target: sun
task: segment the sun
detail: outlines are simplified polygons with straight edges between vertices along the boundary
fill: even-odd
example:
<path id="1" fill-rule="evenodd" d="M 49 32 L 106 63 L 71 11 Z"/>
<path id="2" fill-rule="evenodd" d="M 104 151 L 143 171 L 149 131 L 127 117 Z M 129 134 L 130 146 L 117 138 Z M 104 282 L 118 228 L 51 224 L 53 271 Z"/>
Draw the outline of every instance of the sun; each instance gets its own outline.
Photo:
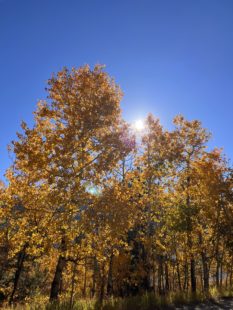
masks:
<path id="1" fill-rule="evenodd" d="M 133 124 L 134 131 L 135 130 L 141 132 L 145 127 L 144 121 L 140 119 L 138 120 L 136 120 Z"/>

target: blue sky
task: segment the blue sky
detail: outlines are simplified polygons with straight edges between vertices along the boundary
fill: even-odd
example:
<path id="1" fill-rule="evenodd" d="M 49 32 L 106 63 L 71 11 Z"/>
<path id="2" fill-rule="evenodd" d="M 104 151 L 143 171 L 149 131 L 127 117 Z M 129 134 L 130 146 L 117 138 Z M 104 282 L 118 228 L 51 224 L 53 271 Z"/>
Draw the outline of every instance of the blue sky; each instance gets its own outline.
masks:
<path id="1" fill-rule="evenodd" d="M 170 128 L 172 119 L 176 114 L 181 113 L 189 119 L 199 119 L 214 134 L 209 146 L 222 146 L 228 157 L 233 158 L 232 132 L 233 133 L 233 0 L 85 0 L 0 0 L 0 154 L 0 177 L 11 162 L 6 149 L 7 144 L 16 137 L 15 133 L 20 129 L 20 124 L 23 119 L 31 125 L 33 121 L 32 113 L 35 109 L 37 100 L 45 98 L 45 90 L 46 82 L 53 72 L 60 70 L 63 66 L 76 67 L 87 63 L 92 66 L 96 63 L 106 64 L 106 69 L 120 85 L 125 95 L 122 103 L 123 115 L 129 121 L 144 117 L 149 111 L 158 116 L 165 127 Z"/>

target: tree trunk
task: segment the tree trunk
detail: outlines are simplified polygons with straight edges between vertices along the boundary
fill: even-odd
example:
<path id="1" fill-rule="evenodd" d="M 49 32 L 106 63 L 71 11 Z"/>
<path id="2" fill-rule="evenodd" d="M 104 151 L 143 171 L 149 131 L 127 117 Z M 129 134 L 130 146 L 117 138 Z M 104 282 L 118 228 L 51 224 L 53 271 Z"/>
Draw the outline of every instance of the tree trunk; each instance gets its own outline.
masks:
<path id="1" fill-rule="evenodd" d="M 14 295 L 17 289 L 18 285 L 18 284 L 23 267 L 24 262 L 25 260 L 26 254 L 26 250 L 28 246 L 28 243 L 25 243 L 21 251 L 19 252 L 17 262 L 16 270 L 14 278 L 13 288 L 12 292 L 10 296 L 9 302 L 10 304 L 13 303 L 14 297 Z"/>
<path id="2" fill-rule="evenodd" d="M 174 291 L 175 289 L 176 275 L 175 270 L 175 266 L 173 263 L 172 268 L 172 278 L 170 286 L 170 290 Z"/>
<path id="3" fill-rule="evenodd" d="M 112 275 L 113 271 L 113 253 L 110 258 L 109 265 L 108 275 L 107 286 L 107 296 L 111 296 L 113 293 L 113 279 Z"/>
<path id="4" fill-rule="evenodd" d="M 53 281 L 52 282 L 50 294 L 50 301 L 53 301 L 58 299 L 59 292 L 61 287 L 63 271 L 66 265 L 66 260 L 64 255 L 66 251 L 66 245 L 65 240 L 66 239 L 62 238 L 61 245 L 61 253 L 59 256 L 55 272 Z"/>
<path id="5" fill-rule="evenodd" d="M 87 260 L 85 257 L 84 272 L 84 278 L 83 293 L 83 297 L 85 298 L 86 297 L 86 293 L 87 279 Z"/>
<path id="6" fill-rule="evenodd" d="M 169 277 L 168 263 L 166 261 L 165 266 L 165 288 L 166 292 L 168 292 L 170 288 Z"/>
<path id="7" fill-rule="evenodd" d="M 193 293 L 196 293 L 196 280 L 195 265 L 195 261 L 193 255 L 194 254 L 191 254 L 190 267 L 190 273 L 191 285 L 191 289 Z M 188 245 L 190 252 L 192 251 L 192 247 L 193 247 L 192 243 L 192 238 L 191 234 L 192 230 L 192 219 L 190 215 L 191 214 L 187 214 L 186 220 L 187 222 L 187 237 Z M 191 207 L 191 205 L 189 192 L 188 190 L 187 195 L 186 202 L 188 210 L 189 211 Z M 189 175 L 188 174 L 187 181 L 187 189 L 189 190 L 191 180 Z M 190 163 L 188 160 L 187 166 L 188 172 L 190 167 Z"/>
<path id="8" fill-rule="evenodd" d="M 153 292 L 156 293 L 156 270 L 155 261 L 153 261 Z"/>
<path id="9" fill-rule="evenodd" d="M 207 292 L 209 291 L 209 273 L 208 260 L 205 253 L 203 251 L 202 253 L 202 257 L 203 273 L 203 279 L 204 291 Z"/>
<path id="10" fill-rule="evenodd" d="M 105 289 L 105 280 L 106 282 L 105 273 L 104 267 L 103 265 L 102 270 L 101 277 L 100 290 L 99 301 L 101 306 L 103 304 Z"/>
<path id="11" fill-rule="evenodd" d="M 232 287 L 232 283 L 233 273 L 233 256 L 231 261 L 231 265 L 230 269 L 231 267 L 230 272 L 229 279 L 230 289 Z"/>
<path id="12" fill-rule="evenodd" d="M 76 268 L 76 264 L 74 261 L 73 266 L 73 271 L 72 275 L 71 290 L 70 299 L 69 308 L 70 310 L 73 309 L 74 297 L 75 282 Z"/>
<path id="13" fill-rule="evenodd" d="M 228 285 L 229 273 L 229 272 L 228 268 L 226 272 L 225 286 L 227 289 Z"/>
<path id="14" fill-rule="evenodd" d="M 222 289 L 223 281 L 223 264 L 221 261 L 220 270 L 220 286 Z"/>
<path id="15" fill-rule="evenodd" d="M 176 267 L 177 265 L 177 272 L 178 282 L 179 290 L 181 291 L 182 290 L 181 285 L 181 281 L 180 272 L 179 263 L 178 261 Z"/>
<path id="16" fill-rule="evenodd" d="M 190 271 L 191 289 L 192 293 L 196 293 L 196 270 L 195 261 L 193 253 L 191 253 L 190 266 Z M 190 232 L 189 230 L 187 235 L 188 239 L 188 244 L 190 252 L 192 251 L 193 244 L 191 235 L 190 233 L 192 225 L 191 224 L 190 219 L 188 219 L 188 225 Z"/>
<path id="17" fill-rule="evenodd" d="M 158 293 L 161 294 L 163 293 L 163 283 L 162 285 L 163 279 L 163 266 L 162 257 L 159 257 L 158 273 Z"/>
<path id="18" fill-rule="evenodd" d="M 190 268 L 191 284 L 191 289 L 193 293 L 196 293 L 196 277 L 195 266 L 195 262 L 194 258 L 191 258 L 190 264 Z"/>
<path id="19" fill-rule="evenodd" d="M 216 271 L 215 273 L 216 281 L 216 287 L 219 287 L 220 283 L 219 278 L 219 271 L 220 267 L 219 260 L 217 257 Z"/>
<path id="20" fill-rule="evenodd" d="M 188 290 L 189 284 L 189 279 L 188 275 L 189 271 L 189 267 L 187 261 L 185 261 L 184 270 L 184 280 L 183 289 L 184 291 Z"/>
<path id="21" fill-rule="evenodd" d="M 91 297 L 92 299 L 95 295 L 96 291 L 96 279 L 98 270 L 98 266 L 96 257 L 94 257 L 93 262 L 93 269 L 92 284 L 91 293 Z"/>

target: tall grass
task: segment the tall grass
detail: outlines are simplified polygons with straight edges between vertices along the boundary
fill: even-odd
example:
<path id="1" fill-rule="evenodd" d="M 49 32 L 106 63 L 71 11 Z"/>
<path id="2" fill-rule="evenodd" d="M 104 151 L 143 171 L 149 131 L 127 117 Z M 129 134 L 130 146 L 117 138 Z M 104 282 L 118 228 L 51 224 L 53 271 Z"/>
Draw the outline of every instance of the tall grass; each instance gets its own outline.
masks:
<path id="1" fill-rule="evenodd" d="M 195 303 L 202 302 L 209 299 L 217 299 L 221 297 L 233 297 L 233 290 L 219 290 L 215 288 L 211 288 L 208 294 L 205 294 L 200 292 L 193 294 L 186 292 L 172 292 L 164 296 L 159 296 L 152 293 L 130 297 L 124 298 L 111 298 L 104 300 L 101 305 L 97 300 L 93 299 L 85 299 L 75 300 L 73 305 L 72 310 L 145 310 L 168 309 L 175 309 L 176 306 L 181 305 L 193 304 Z M 1 309 L 8 310 L 71 310 L 69 300 L 65 299 L 55 303 L 49 303 L 48 299 L 41 296 L 39 296 L 33 300 L 26 300 L 24 304 L 19 304 L 9 307 L 7 305 Z"/>

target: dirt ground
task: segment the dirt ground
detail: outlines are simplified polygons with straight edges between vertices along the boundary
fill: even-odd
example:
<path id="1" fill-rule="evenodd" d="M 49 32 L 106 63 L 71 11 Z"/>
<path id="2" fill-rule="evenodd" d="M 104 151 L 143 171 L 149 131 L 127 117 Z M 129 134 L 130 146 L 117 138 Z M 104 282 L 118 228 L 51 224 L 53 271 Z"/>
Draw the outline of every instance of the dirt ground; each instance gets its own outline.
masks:
<path id="1" fill-rule="evenodd" d="M 206 309 L 213 310 L 221 310 L 219 309 L 228 310 L 233 309 L 233 298 L 223 298 L 217 301 L 210 301 L 203 303 L 195 305 L 193 305 L 177 307 L 174 309 L 187 310 L 208 310 Z"/>

